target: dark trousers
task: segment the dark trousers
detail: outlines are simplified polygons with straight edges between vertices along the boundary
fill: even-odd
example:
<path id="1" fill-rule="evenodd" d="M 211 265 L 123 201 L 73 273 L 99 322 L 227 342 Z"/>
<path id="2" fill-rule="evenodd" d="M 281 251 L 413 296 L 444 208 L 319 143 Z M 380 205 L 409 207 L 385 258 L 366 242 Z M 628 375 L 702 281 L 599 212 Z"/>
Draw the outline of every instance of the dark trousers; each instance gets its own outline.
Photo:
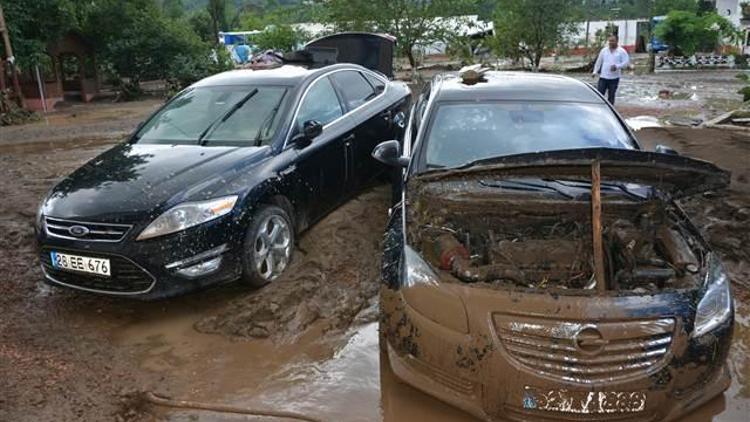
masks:
<path id="1" fill-rule="evenodd" d="M 613 105 L 615 104 L 615 95 L 619 85 L 619 78 L 615 79 L 611 79 L 599 78 L 597 88 L 602 95 L 606 95 L 609 102 Z"/>

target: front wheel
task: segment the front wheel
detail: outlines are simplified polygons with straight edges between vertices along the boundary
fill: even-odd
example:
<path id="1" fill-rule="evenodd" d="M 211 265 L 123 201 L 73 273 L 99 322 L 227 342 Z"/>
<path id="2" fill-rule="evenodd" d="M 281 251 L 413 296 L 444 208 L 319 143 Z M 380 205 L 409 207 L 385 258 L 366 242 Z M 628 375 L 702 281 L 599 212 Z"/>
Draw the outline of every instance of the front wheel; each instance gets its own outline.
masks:
<path id="1" fill-rule="evenodd" d="M 244 243 L 243 260 L 243 280 L 252 286 L 259 287 L 269 283 L 278 277 L 286 268 L 290 262 L 294 245 L 294 234 L 290 217 L 282 208 L 271 205 L 260 207 L 255 214 L 247 231 Z"/>

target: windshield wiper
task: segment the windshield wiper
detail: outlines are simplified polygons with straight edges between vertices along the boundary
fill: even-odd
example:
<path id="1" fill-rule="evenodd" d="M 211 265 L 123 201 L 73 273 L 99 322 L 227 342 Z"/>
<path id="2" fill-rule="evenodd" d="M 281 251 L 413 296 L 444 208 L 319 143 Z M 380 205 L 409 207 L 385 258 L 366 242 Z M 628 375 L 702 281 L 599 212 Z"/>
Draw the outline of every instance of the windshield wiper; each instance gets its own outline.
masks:
<path id="1" fill-rule="evenodd" d="M 618 190 L 635 199 L 640 200 L 647 199 L 648 195 L 638 193 L 630 189 L 623 184 L 610 182 L 601 182 L 601 189 Z M 568 187 L 573 188 L 586 189 L 590 190 L 591 183 L 587 181 L 579 180 L 572 181 L 552 179 L 543 179 L 543 180 L 556 183 Z"/>
<path id="2" fill-rule="evenodd" d="M 511 190 L 530 191 L 537 191 L 546 190 L 555 192 L 569 199 L 574 199 L 575 196 L 546 182 L 537 183 L 524 181 L 510 180 L 489 181 L 481 180 L 479 182 L 482 186 L 507 189 Z"/>
<path id="3" fill-rule="evenodd" d="M 254 140 L 254 146 L 260 146 L 262 140 L 261 137 L 263 130 L 267 127 L 271 127 L 274 121 L 278 111 L 287 92 L 285 90 L 279 100 L 260 126 L 258 131 Z"/>
<path id="4" fill-rule="evenodd" d="M 204 145 L 204 138 L 212 132 L 214 128 L 218 126 L 218 124 L 225 122 L 228 119 L 238 110 L 250 99 L 259 91 L 255 88 L 249 92 L 241 99 L 237 102 L 224 114 L 216 119 L 202 132 L 198 138 L 198 145 Z"/>

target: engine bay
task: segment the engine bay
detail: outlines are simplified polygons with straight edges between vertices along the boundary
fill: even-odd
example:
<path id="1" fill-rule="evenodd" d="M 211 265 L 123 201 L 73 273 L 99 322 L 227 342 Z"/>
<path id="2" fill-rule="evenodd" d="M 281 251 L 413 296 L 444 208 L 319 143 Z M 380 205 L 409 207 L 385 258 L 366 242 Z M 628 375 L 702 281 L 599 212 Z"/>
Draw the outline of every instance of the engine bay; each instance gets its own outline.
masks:
<path id="1" fill-rule="evenodd" d="M 418 212 L 411 214 L 420 220 L 419 229 L 410 234 L 426 259 L 446 277 L 465 283 L 488 283 L 494 286 L 522 287 L 536 289 L 595 289 L 596 283 L 592 225 L 588 201 L 527 201 L 511 205 L 506 202 L 494 202 L 486 197 L 473 201 L 458 198 L 441 197 L 419 202 Z M 654 292 L 664 289 L 695 286 L 699 282 L 703 256 L 702 246 L 681 223 L 677 213 L 662 201 L 649 201 L 644 203 L 605 203 L 601 221 L 604 279 L 604 290 L 615 291 Z"/>

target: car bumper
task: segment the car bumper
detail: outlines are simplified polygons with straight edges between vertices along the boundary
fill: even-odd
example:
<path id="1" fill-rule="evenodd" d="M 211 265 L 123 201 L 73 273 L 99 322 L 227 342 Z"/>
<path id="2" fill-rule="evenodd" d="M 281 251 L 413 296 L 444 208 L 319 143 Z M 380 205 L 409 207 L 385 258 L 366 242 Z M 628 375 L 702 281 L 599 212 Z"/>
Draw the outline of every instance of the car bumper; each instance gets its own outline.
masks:
<path id="1" fill-rule="evenodd" d="M 608 420 L 629 421 L 675 420 L 724 391 L 729 385 L 730 379 L 725 363 L 731 337 L 731 319 L 714 331 L 698 339 L 690 339 L 677 302 L 672 325 L 651 322 L 664 320 L 666 302 L 679 298 L 672 297 L 654 305 L 652 315 L 644 304 L 630 298 L 608 298 L 586 308 L 591 298 L 576 298 L 494 291 L 460 286 L 452 291 L 464 302 L 468 321 L 467 333 L 458 332 L 419 312 L 406 301 L 402 292 L 384 288 L 381 293 L 389 361 L 396 376 L 417 388 L 485 420 L 539 421 L 552 420 L 598 421 Z M 658 336 L 670 336 L 667 351 L 641 368 L 630 369 L 625 365 L 598 373 L 598 361 L 617 356 L 617 352 L 608 350 L 586 357 L 576 352 L 562 351 L 558 356 L 552 348 L 566 345 L 565 325 L 569 321 L 581 321 L 584 315 L 606 334 L 606 320 L 628 327 L 612 345 L 629 348 L 628 332 L 654 333 Z M 553 340 L 534 337 L 519 327 L 535 326 L 549 332 Z M 508 339 L 520 333 L 531 342 L 528 348 L 518 347 Z M 560 369 L 558 358 L 571 362 L 571 357 L 580 359 L 579 363 Z M 503 327 L 518 327 L 519 331 L 506 331 Z M 639 350 L 637 344 L 629 353 Z M 632 312 L 640 306 L 640 312 Z"/>
<path id="2" fill-rule="evenodd" d="M 241 275 L 242 261 L 241 256 L 242 240 L 234 236 L 229 223 L 220 221 L 187 230 L 183 232 L 142 241 L 131 238 L 116 242 L 97 242 L 66 239 L 51 236 L 44 231 L 37 234 L 41 266 L 45 281 L 51 285 L 100 294 L 149 300 L 171 297 L 207 286 L 234 280 Z M 50 255 L 52 251 L 82 256 L 110 259 L 111 273 L 109 277 L 57 269 L 52 265 Z M 218 268 L 197 276 L 181 275 L 180 270 L 215 258 L 220 258 Z"/>

